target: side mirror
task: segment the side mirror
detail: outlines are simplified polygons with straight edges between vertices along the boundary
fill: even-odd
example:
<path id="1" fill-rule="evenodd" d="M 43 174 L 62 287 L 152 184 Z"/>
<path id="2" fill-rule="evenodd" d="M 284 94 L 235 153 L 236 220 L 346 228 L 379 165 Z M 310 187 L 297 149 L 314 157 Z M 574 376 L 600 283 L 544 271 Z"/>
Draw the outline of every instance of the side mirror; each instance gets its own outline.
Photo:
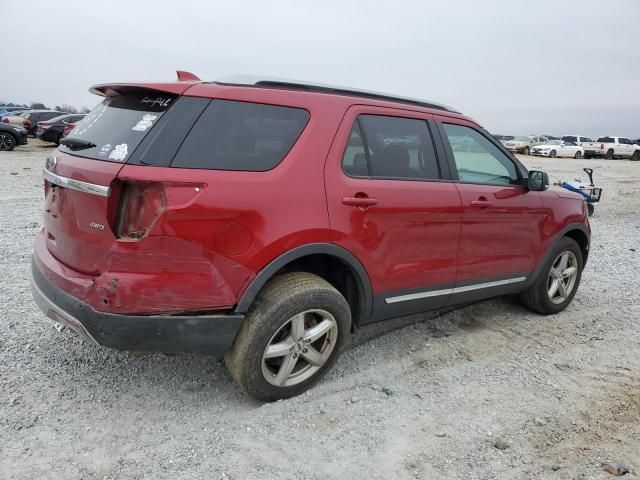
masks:
<path id="1" fill-rule="evenodd" d="M 549 178 L 547 172 L 532 170 L 528 172 L 527 184 L 527 188 L 531 191 L 543 191 L 547 189 L 549 185 Z"/>

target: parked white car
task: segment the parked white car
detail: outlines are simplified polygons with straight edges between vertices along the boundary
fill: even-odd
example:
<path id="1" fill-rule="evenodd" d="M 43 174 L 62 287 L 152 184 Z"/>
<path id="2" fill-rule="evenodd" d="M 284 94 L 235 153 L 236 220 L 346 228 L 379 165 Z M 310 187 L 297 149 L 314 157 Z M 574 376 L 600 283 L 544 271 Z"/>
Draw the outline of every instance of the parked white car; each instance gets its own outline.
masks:
<path id="1" fill-rule="evenodd" d="M 600 148 L 596 155 L 604 157 L 605 159 L 622 158 L 629 158 L 632 160 L 640 160 L 640 145 L 638 145 L 629 139 L 624 137 L 612 137 L 607 136 L 603 137 L 599 137 L 596 142 Z"/>
<path id="2" fill-rule="evenodd" d="M 595 142 L 591 138 L 581 135 L 562 135 L 561 140 L 574 143 L 584 148 L 584 152 L 583 156 L 586 158 L 591 158 L 600 155 L 600 144 Z"/>
<path id="3" fill-rule="evenodd" d="M 531 135 L 532 136 L 517 136 L 510 140 L 506 141 L 502 141 L 503 145 L 510 151 L 524 154 L 529 155 L 532 147 L 543 143 L 547 140 L 543 137 Z"/>
<path id="4" fill-rule="evenodd" d="M 551 140 L 546 143 L 536 146 L 531 149 L 531 155 L 545 156 L 553 158 L 558 157 L 563 157 L 582 158 L 584 155 L 584 148 L 573 142 L 558 140 Z"/>

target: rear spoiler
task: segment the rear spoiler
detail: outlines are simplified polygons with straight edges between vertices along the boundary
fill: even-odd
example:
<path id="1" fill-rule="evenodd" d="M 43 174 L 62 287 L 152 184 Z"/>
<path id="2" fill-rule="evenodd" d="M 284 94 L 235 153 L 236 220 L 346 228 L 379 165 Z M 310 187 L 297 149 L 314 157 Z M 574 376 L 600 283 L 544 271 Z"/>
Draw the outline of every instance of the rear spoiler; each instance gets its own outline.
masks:
<path id="1" fill-rule="evenodd" d="M 124 90 L 149 90 L 175 94 L 179 95 L 183 93 L 192 86 L 202 82 L 197 76 L 189 72 L 177 70 L 177 82 L 160 82 L 162 83 L 148 82 L 118 83 L 100 84 L 92 86 L 89 91 L 94 94 L 105 97 L 117 95 Z"/>

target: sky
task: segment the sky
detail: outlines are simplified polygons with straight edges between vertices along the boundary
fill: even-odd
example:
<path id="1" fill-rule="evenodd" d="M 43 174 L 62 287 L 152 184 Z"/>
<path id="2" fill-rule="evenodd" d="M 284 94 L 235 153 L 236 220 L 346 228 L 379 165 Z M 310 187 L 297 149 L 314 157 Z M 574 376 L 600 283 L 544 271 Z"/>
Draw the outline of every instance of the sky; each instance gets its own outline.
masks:
<path id="1" fill-rule="evenodd" d="M 38 101 L 51 106 L 62 104 L 93 107 L 99 99 L 87 91 L 92 84 L 116 81 L 171 81 L 177 69 L 190 71 L 207 81 L 236 73 L 285 78 L 353 87 L 421 98 L 453 106 L 496 134 L 571 134 L 640 137 L 640 0 L 459 0 L 439 1 L 413 0 L 375 1 L 321 0 L 219 1 L 113 0 L 106 2 L 79 0 L 32 0 L 25 2 L 3 0 L 2 5 L 3 29 L 3 70 L 0 76 L 0 100 L 22 103 Z"/>

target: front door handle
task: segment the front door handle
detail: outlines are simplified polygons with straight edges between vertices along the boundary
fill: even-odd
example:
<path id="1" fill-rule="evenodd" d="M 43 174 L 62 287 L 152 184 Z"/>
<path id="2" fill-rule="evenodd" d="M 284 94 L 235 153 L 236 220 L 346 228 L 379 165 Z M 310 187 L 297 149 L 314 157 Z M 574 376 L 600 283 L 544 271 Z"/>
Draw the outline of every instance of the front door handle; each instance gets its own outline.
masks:
<path id="1" fill-rule="evenodd" d="M 348 197 L 343 197 L 342 202 L 344 205 L 364 207 L 372 206 L 378 203 L 377 199 L 369 197 L 360 197 L 358 196 L 354 197 L 350 197 L 346 196 Z"/>
<path id="2" fill-rule="evenodd" d="M 491 202 L 487 200 L 475 200 L 470 202 L 470 205 L 473 207 L 485 208 L 491 206 L 492 206 L 492 202 Z"/>

